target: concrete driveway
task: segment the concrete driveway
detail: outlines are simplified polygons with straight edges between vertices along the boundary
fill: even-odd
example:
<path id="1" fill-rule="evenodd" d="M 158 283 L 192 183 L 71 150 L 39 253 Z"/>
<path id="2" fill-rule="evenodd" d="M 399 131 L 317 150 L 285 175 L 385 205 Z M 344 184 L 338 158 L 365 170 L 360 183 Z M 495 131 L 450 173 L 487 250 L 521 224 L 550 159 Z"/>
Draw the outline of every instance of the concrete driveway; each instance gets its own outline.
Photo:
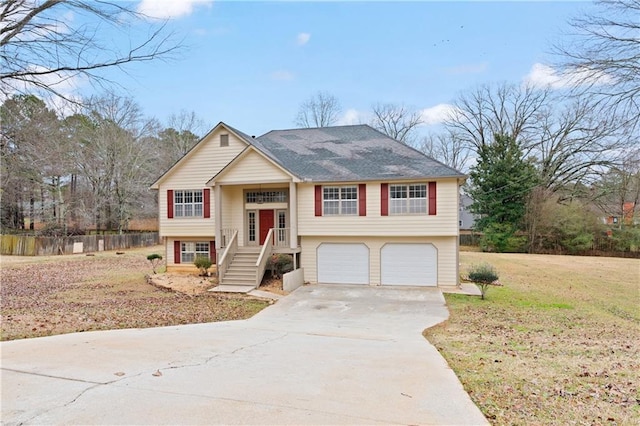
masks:
<path id="1" fill-rule="evenodd" d="M 446 319 L 449 314 L 438 289 L 316 285 L 302 287 L 249 320 L 161 328 L 89 332 L 1 343 L 2 375 L 1 416 L 3 424 L 384 424 L 487 424 L 486 420 L 464 391 L 457 378 L 437 351 L 421 335 L 422 330 Z"/>

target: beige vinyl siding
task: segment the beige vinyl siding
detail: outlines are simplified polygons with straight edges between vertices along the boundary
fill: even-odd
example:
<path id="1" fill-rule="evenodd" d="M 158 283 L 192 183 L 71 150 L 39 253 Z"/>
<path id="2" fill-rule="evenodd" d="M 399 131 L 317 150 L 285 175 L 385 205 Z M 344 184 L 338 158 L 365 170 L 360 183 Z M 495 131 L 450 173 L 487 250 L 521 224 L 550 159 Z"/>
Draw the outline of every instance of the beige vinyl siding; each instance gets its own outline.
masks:
<path id="1" fill-rule="evenodd" d="M 238 186 L 222 186 L 222 193 L 223 200 L 222 205 L 222 228 L 238 229 L 238 241 L 239 245 L 243 245 L 244 237 L 244 220 L 243 191 L 242 187 Z"/>
<path id="2" fill-rule="evenodd" d="M 234 163 L 232 166 L 222 172 L 216 179 L 217 184 L 254 183 L 287 182 L 291 180 L 291 176 L 275 165 L 260 154 L 251 149 Z"/>
<path id="3" fill-rule="evenodd" d="M 367 216 L 315 216 L 315 201 L 314 184 L 298 184 L 298 233 L 302 236 L 306 235 L 385 236 L 447 236 L 458 235 L 458 205 L 459 195 L 457 179 L 442 179 L 437 181 L 437 214 L 431 216 L 426 214 L 414 215 L 397 215 L 381 216 L 380 212 L 381 204 L 381 182 L 373 182 L 367 183 Z"/>
<path id="4" fill-rule="evenodd" d="M 167 190 L 194 190 L 205 189 L 207 182 L 243 150 L 248 145 L 224 129 L 219 129 L 204 140 L 179 164 L 162 179 L 158 192 L 160 237 L 177 236 L 200 236 L 208 238 L 214 237 L 214 194 L 211 190 L 211 218 L 207 219 L 201 218 L 167 218 Z M 223 133 L 229 133 L 229 147 L 220 147 L 220 140 L 219 135 Z"/>
<path id="5" fill-rule="evenodd" d="M 369 248 L 370 258 L 370 267 L 369 276 L 371 285 L 381 285 L 381 248 L 388 243 L 430 243 L 436 247 L 438 254 L 438 286 L 458 285 L 458 270 L 456 237 L 421 237 L 417 238 L 397 237 L 374 238 L 370 237 L 334 237 L 302 236 L 301 241 L 301 266 L 304 270 L 304 280 L 313 283 L 317 283 L 317 248 L 322 243 L 364 243 Z"/>

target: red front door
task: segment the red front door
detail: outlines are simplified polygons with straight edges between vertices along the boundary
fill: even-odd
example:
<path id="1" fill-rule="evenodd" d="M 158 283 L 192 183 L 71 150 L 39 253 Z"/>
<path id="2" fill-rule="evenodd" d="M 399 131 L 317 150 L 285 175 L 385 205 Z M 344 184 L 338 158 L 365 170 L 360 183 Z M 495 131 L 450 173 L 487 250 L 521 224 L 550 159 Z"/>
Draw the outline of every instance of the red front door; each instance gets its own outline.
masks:
<path id="1" fill-rule="evenodd" d="M 259 227 L 260 245 L 264 244 L 267 235 L 270 229 L 274 227 L 274 210 L 259 210 Z"/>

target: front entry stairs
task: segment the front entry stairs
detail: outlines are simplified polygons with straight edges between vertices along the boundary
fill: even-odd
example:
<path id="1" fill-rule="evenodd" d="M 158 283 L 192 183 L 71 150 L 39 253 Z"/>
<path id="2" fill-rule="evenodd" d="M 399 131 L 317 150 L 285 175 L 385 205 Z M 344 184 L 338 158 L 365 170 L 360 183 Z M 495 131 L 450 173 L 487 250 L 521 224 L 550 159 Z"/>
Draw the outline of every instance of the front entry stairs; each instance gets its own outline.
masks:
<path id="1" fill-rule="evenodd" d="M 255 247 L 238 247 L 235 254 L 228 267 L 221 282 L 210 291 L 214 292 L 247 293 L 256 288 L 256 278 L 257 270 L 256 263 L 260 254 L 261 246 Z"/>

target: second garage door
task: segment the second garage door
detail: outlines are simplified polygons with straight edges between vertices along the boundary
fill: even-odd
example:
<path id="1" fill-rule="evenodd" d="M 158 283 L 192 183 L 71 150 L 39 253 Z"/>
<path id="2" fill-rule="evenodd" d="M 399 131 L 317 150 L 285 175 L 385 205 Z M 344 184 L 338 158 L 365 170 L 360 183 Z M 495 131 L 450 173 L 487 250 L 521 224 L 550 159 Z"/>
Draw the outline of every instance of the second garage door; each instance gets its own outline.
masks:
<path id="1" fill-rule="evenodd" d="M 390 243 L 384 245 L 381 251 L 381 285 L 437 286 L 437 249 L 431 244 L 410 244 Z"/>
<path id="2" fill-rule="evenodd" d="M 323 243 L 317 247 L 317 265 L 318 283 L 339 284 L 369 284 L 369 248 L 364 244 L 353 244 Z"/>

